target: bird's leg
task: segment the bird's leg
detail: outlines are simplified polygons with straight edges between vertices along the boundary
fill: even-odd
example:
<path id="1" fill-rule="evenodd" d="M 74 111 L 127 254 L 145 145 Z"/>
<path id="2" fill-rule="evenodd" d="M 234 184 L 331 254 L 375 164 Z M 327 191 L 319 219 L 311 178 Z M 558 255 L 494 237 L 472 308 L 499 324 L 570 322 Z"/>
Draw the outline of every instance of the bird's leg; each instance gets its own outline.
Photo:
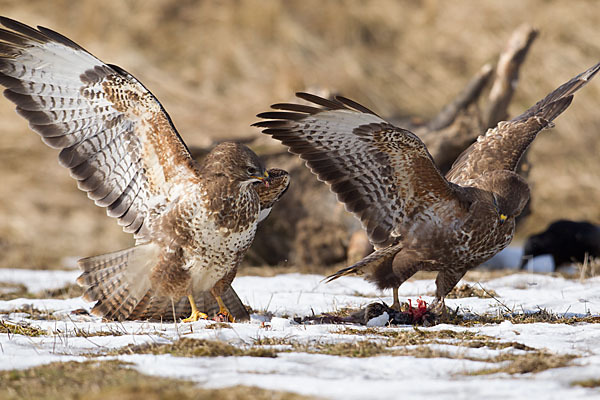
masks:
<path id="1" fill-rule="evenodd" d="M 219 305 L 219 311 L 218 315 L 225 317 L 228 322 L 235 322 L 235 318 L 231 315 L 228 309 L 224 303 L 220 295 L 215 294 L 215 293 L 212 289 L 211 292 L 216 300 L 218 305 Z"/>
<path id="2" fill-rule="evenodd" d="M 429 311 L 434 314 L 444 317 L 446 313 L 445 298 L 447 295 L 455 286 L 465 274 L 468 270 L 451 270 L 447 269 L 439 271 L 439 272 L 436 278 L 436 298 L 429 307 Z"/>
<path id="3" fill-rule="evenodd" d="M 422 322 L 424 326 L 432 326 L 436 325 L 441 322 L 445 321 L 447 317 L 447 313 L 445 303 L 445 296 L 441 297 L 437 296 L 434 300 L 427 308 L 426 312 L 423 316 Z"/>
<path id="4" fill-rule="evenodd" d="M 200 319 L 208 319 L 208 315 L 204 313 L 199 311 L 197 307 L 194 299 L 192 295 L 191 294 L 187 296 L 189 300 L 191 307 L 191 313 L 190 317 L 186 318 L 181 322 L 195 322 L 199 320 Z"/>
<path id="5" fill-rule="evenodd" d="M 393 303 L 391 306 L 391 308 L 397 311 L 401 311 L 401 306 L 399 301 L 399 297 L 398 293 L 399 289 L 398 287 L 394 287 L 393 290 Z"/>
<path id="6" fill-rule="evenodd" d="M 441 297 L 436 297 L 433 302 L 432 302 L 428 308 L 429 311 L 435 314 L 442 315 L 444 314 L 446 310 L 445 303 L 445 296 Z"/>

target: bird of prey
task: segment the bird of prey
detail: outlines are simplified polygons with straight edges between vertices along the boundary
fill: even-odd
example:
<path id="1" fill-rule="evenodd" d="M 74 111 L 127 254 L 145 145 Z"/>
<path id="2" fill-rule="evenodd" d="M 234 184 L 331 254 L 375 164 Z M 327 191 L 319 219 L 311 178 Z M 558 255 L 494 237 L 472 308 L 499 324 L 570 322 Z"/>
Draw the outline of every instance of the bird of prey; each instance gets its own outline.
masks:
<path id="1" fill-rule="evenodd" d="M 236 309 L 235 313 L 244 317 L 248 314 L 230 285 L 245 252 L 252 242 L 261 213 L 265 215 L 289 182 L 286 171 L 276 170 L 275 177 L 271 178 L 257 155 L 241 143 L 225 142 L 215 147 L 201 164 L 194 161 L 162 105 L 139 81 L 120 67 L 102 62 L 68 38 L 44 27 L 33 28 L 2 16 L 0 22 L 6 29 L 0 28 L 0 84 L 6 87 L 4 94 L 47 145 L 60 150 L 59 163 L 68 168 L 82 190 L 122 226 L 125 232 L 132 233 L 136 241 L 134 247 L 112 253 L 81 259 L 78 264 L 84 271 L 77 282 L 88 288 L 83 297 L 96 303 L 91 312 L 109 319 L 161 318 L 169 311 L 190 311 L 190 317 L 183 321 L 194 321 L 207 316 L 196 306 L 195 294 L 208 309 L 215 301 L 222 314 L 233 320 L 221 296 L 225 296 Z M 269 185 L 272 178 L 274 185 L 268 190 L 255 185 Z M 206 299 L 209 292 L 214 299 Z"/>
<path id="2" fill-rule="evenodd" d="M 304 93 L 297 93 L 298 97 L 312 104 L 273 104 L 272 111 L 259 114 L 265 120 L 253 124 L 288 147 L 289 151 L 300 156 L 319 180 L 326 182 L 349 211 L 359 218 L 376 250 L 357 263 L 330 276 L 329 281 L 350 273 L 363 274 L 380 288 L 393 288 L 394 307 L 399 308 L 398 287 L 419 270 L 438 271 L 436 282 L 436 298 L 430 306 L 431 311 L 444 310 L 444 298 L 468 270 L 484 262 L 509 244 L 513 236 L 516 217 L 520 214 L 529 198 L 529 186 L 515 171 L 520 158 L 539 132 L 547 126 L 570 105 L 574 93 L 588 82 L 600 69 L 597 64 L 564 84 L 522 114 L 489 130 L 459 156 L 448 173 L 443 177 L 423 142 L 412 132 L 392 125 L 367 108 L 340 95 L 331 100 Z"/>

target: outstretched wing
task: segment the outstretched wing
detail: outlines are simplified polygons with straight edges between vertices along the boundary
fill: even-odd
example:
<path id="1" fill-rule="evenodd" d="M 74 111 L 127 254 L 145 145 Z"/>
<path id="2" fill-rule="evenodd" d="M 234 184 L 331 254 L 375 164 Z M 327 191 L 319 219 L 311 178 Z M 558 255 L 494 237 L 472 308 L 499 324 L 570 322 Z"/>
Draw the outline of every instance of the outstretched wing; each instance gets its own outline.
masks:
<path id="1" fill-rule="evenodd" d="M 0 29 L 0 84 L 6 87 L 4 95 L 17 105 L 17 112 L 29 121 L 31 128 L 39 134 L 47 145 L 60 150 L 59 162 L 70 170 L 78 185 L 99 206 L 106 207 L 108 215 L 116 218 L 125 231 L 135 233 L 139 239 L 146 234 L 148 209 L 165 197 L 172 186 L 194 176 L 194 162 L 167 114 L 158 101 L 138 80 L 117 66 L 107 65 L 67 38 L 42 26 L 36 29 L 2 16 L 0 23 L 8 29 Z"/>
<path id="2" fill-rule="evenodd" d="M 268 170 L 269 177 L 267 181 L 268 186 L 261 182 L 255 182 L 253 185 L 259 197 L 260 207 L 260 212 L 258 221 L 259 223 L 266 219 L 270 213 L 273 206 L 287 190 L 290 182 L 289 173 L 283 169 L 273 168 Z"/>
<path id="3" fill-rule="evenodd" d="M 575 92 L 585 85 L 600 69 L 599 63 L 565 83 L 552 92 L 525 112 L 508 122 L 501 122 L 494 128 L 489 130 L 459 156 L 446 176 L 449 181 L 462 185 L 466 185 L 486 171 L 501 170 L 515 170 L 521 157 L 538 133 L 545 128 L 570 105 Z"/>
<path id="4" fill-rule="evenodd" d="M 297 93 L 298 97 L 321 106 L 321 108 L 297 104 L 276 104 L 271 107 L 279 111 L 261 113 L 258 117 L 268 119 L 253 125 L 265 128 L 262 133 L 270 135 L 289 147 L 290 152 L 298 154 L 321 181 L 327 182 L 339 201 L 345 203 L 346 208 L 360 219 L 371 241 L 376 245 L 385 245 L 406 219 L 410 219 L 415 214 L 441 201 L 453 198 L 453 189 L 440 174 L 423 142 L 411 132 L 391 125 L 363 106 L 343 97 L 329 100 L 305 93 Z"/>

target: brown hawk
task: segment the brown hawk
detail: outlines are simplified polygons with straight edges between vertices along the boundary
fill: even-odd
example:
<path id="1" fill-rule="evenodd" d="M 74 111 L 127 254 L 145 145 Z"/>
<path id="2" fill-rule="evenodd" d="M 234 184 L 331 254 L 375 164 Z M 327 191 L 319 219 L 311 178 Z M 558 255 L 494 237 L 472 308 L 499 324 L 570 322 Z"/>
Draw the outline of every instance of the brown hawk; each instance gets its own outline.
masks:
<path id="1" fill-rule="evenodd" d="M 69 169 L 79 186 L 98 206 L 105 207 L 109 216 L 116 218 L 125 231 L 134 234 L 136 245 L 132 248 L 80 260 L 79 265 L 84 271 L 77 282 L 88 287 L 83 298 L 97 302 L 91 313 L 113 319 L 161 319 L 172 309 L 175 316 L 189 310 L 191 322 L 205 316 L 196 306 L 194 295 L 205 311 L 217 304 L 220 312 L 231 317 L 221 295 L 235 308 L 234 314 L 246 319 L 248 314 L 230 285 L 241 259 L 253 240 L 258 222 L 287 187 L 289 180 L 286 171 L 276 170 L 271 178 L 255 153 L 242 144 L 228 142 L 217 145 L 201 164 L 193 160 L 165 110 L 155 97 L 133 76 L 117 66 L 104 63 L 69 39 L 44 27 L 33 28 L 8 18 L 0 18 L 0 24 L 9 29 L 0 29 L 0 83 L 6 87 L 4 95 L 17 105 L 17 112 L 26 119 L 47 145 L 60 150 L 59 163 Z"/>
<path id="2" fill-rule="evenodd" d="M 360 219 L 376 251 L 355 264 L 330 276 L 329 281 L 350 273 L 362 273 L 381 288 L 394 288 L 394 307 L 399 307 L 397 288 L 419 270 L 437 271 L 435 307 L 443 307 L 443 299 L 468 270 L 484 262 L 509 244 L 514 234 L 515 217 L 520 214 L 529 197 L 529 185 L 514 171 L 520 158 L 539 132 L 546 127 L 569 106 L 575 92 L 587 83 L 600 69 L 599 63 L 558 88 L 524 113 L 508 122 L 502 122 L 482 136 L 459 156 L 446 176 L 442 176 L 423 142 L 410 131 L 393 126 L 362 105 L 343 97 L 330 100 L 299 92 L 298 97 L 320 107 L 301 104 L 274 104 L 272 108 L 279 111 L 265 112 L 257 116 L 268 120 L 256 123 L 266 133 L 289 147 L 289 151 L 300 156 L 318 179 L 327 183 L 347 209 Z"/>

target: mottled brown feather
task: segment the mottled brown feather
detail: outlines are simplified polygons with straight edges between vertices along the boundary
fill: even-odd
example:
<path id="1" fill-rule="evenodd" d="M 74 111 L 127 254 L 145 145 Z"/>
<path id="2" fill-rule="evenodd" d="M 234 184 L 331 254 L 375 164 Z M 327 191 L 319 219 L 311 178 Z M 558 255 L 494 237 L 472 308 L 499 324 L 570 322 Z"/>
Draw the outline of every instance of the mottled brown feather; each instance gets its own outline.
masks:
<path id="1" fill-rule="evenodd" d="M 199 305 L 214 308 L 214 295 L 226 295 L 236 318 L 245 319 L 248 314 L 230 285 L 245 252 L 252 242 L 263 204 L 270 208 L 290 184 L 286 171 L 274 171 L 272 188 L 264 192 L 264 199 L 260 198 L 254 183 L 267 181 L 264 167 L 258 157 L 244 145 L 236 143 L 222 143 L 209 154 L 201 166 L 194 161 L 162 105 L 142 83 L 120 67 L 102 62 L 71 40 L 47 28 L 34 28 L 4 17 L 0 18 L 0 52 L 0 83 L 6 87 L 5 96 L 16 105 L 17 112 L 26 119 L 47 145 L 60 150 L 59 162 L 69 169 L 79 188 L 84 191 L 128 232 L 135 234 L 136 246 L 130 249 L 80 260 L 83 272 L 77 282 L 86 287 L 84 299 L 97 302 L 91 312 L 111 319 L 162 318 L 171 313 L 173 303 L 179 311 L 186 309 L 187 295 L 197 294 Z"/>
<path id="2" fill-rule="evenodd" d="M 474 179 L 486 171 L 497 170 L 508 170 L 515 171 L 519 161 L 524 153 L 540 131 L 546 127 L 571 104 L 574 93 L 588 83 L 597 73 L 600 69 L 600 62 L 559 87 L 526 111 L 520 115 L 507 122 L 502 122 L 482 136 L 459 156 L 445 177 L 452 182 L 465 184 Z"/>
<path id="3" fill-rule="evenodd" d="M 529 189 L 526 183 L 515 171 L 519 159 L 540 130 L 545 128 L 570 105 L 574 92 L 586 84 L 600 69 L 597 64 L 560 87 L 521 115 L 490 130 L 460 156 L 446 177 L 441 176 L 423 142 L 413 133 L 389 124 L 367 108 L 342 96 L 331 100 L 300 92 L 297 97 L 321 107 L 279 103 L 272 107 L 281 111 L 258 114 L 264 120 L 253 125 L 265 128 L 262 132 L 282 142 L 291 152 L 299 155 L 318 178 L 328 184 L 341 202 L 360 219 L 376 251 L 357 263 L 330 276 L 329 281 L 350 273 L 362 274 L 381 288 L 395 288 L 419 270 L 438 271 L 436 297 L 441 300 L 469 269 L 488 259 L 509 244 L 513 237 L 515 217 L 519 215 L 529 198 Z"/>

